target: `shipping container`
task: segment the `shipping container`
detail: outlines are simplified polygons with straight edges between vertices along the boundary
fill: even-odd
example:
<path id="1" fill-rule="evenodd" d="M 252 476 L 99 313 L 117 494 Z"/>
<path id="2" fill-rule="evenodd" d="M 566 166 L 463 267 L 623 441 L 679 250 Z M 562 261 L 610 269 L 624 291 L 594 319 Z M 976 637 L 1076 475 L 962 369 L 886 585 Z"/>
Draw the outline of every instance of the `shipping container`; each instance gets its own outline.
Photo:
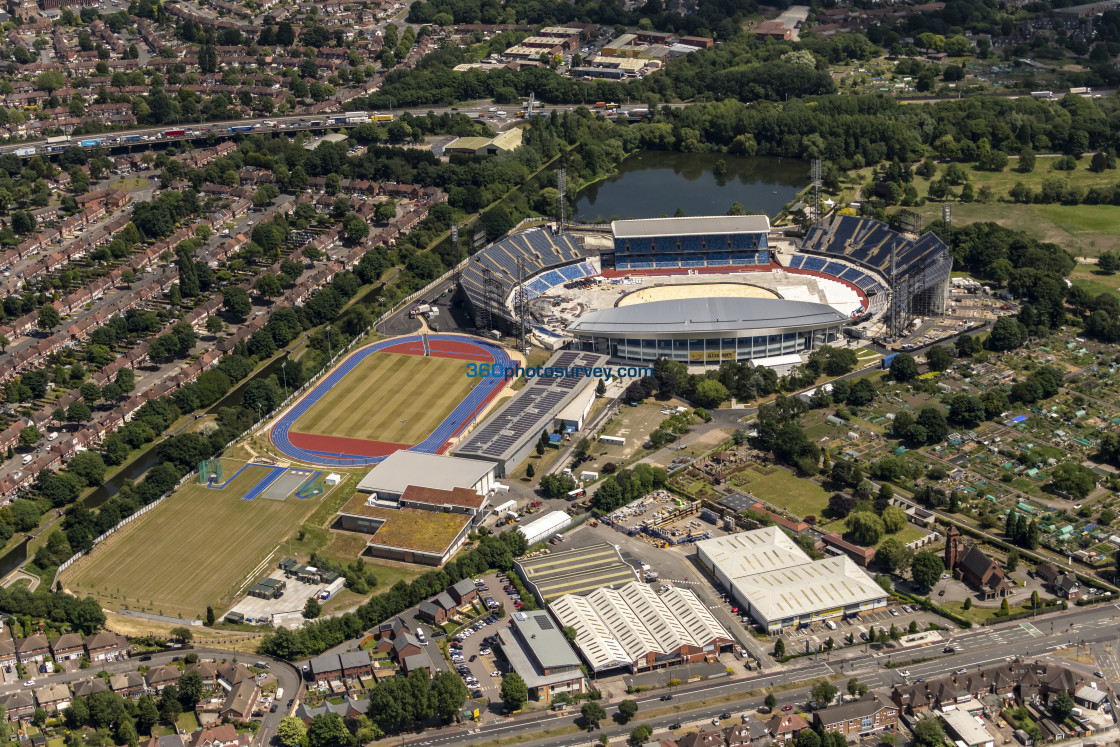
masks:
<path id="1" fill-rule="evenodd" d="M 167 130 L 162 133 L 162 137 L 177 137 L 185 135 L 187 131 L 180 129 L 176 130 Z"/>
<path id="2" fill-rule="evenodd" d="M 66 142 L 70 139 L 69 136 L 56 136 L 52 137 L 48 137 L 46 140 L 46 143 L 51 144 Z"/>
<path id="3" fill-rule="evenodd" d="M 35 147 L 24 147 L 22 148 L 18 148 L 14 151 L 17 156 L 28 156 L 33 155 L 37 152 Z"/>

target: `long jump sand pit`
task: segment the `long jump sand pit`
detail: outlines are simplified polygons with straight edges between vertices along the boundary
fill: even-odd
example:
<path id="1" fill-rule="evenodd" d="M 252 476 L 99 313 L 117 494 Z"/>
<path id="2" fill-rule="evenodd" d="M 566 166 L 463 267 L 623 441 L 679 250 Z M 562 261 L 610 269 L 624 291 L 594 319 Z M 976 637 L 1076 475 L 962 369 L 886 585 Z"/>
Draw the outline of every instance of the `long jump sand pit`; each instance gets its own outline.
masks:
<path id="1" fill-rule="evenodd" d="M 627 294 L 618 301 L 617 306 L 626 306 L 664 300 L 678 300 L 698 298 L 753 298 L 776 299 L 781 298 L 777 293 L 758 286 L 742 283 L 696 283 L 692 284 L 677 284 L 648 287 Z"/>

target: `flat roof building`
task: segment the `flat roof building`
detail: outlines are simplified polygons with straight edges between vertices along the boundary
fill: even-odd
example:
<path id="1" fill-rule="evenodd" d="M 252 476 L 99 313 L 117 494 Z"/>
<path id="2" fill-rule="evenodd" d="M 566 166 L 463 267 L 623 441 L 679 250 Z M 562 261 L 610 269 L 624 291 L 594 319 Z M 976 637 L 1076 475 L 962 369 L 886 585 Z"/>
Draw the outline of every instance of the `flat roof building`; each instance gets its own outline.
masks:
<path id="1" fill-rule="evenodd" d="M 586 681 L 580 668 L 581 661 L 554 620 L 544 611 L 515 612 L 511 615 L 509 627 L 499 630 L 499 637 L 503 652 L 515 672 L 522 677 L 528 687 L 530 699 L 546 703 L 559 693 L 581 693 L 586 691 Z"/>
<path id="2" fill-rule="evenodd" d="M 731 635 L 717 622 L 708 609 L 690 590 L 672 587 L 659 596 L 646 584 L 634 581 L 616 590 L 601 588 L 585 596 L 570 594 L 554 600 L 548 608 L 563 627 L 571 626 L 577 631 L 575 645 L 589 666 L 597 672 L 621 668 L 636 672 L 673 664 L 715 660 L 720 650 L 734 643 Z"/>
<path id="3" fill-rule="evenodd" d="M 608 542 L 585 547 L 515 560 L 515 568 L 527 587 L 541 603 L 547 603 L 566 594 L 585 594 L 603 587 L 617 587 L 637 580 L 636 570 L 623 559 L 618 549 Z"/>
<path id="4" fill-rule="evenodd" d="M 397 450 L 368 472 L 356 488 L 363 493 L 374 493 L 382 500 L 398 500 L 409 486 L 450 490 L 461 487 L 483 495 L 488 494 L 493 489 L 494 467 L 484 462 L 443 455 L 426 454 L 407 450 Z"/>
<path id="5" fill-rule="evenodd" d="M 545 375 L 529 379 L 528 383 L 483 423 L 468 434 L 454 450 L 456 455 L 465 459 L 489 462 L 498 477 L 505 476 L 530 454 L 542 433 L 551 429 L 557 415 L 588 388 L 596 385 L 601 375 L 593 373 L 594 369 L 603 369 L 608 357 L 594 353 L 563 350 L 550 358 L 540 372 Z"/>
<path id="6" fill-rule="evenodd" d="M 767 233 L 770 227 L 768 216 L 762 215 L 744 215 L 742 216 L 706 216 L 620 220 L 612 221 L 611 228 L 615 240 L 667 237 L 672 238 L 689 235 L 717 235 L 721 236 L 745 233 Z"/>
<path id="7" fill-rule="evenodd" d="M 956 744 L 965 747 L 994 747 L 994 737 L 985 727 L 979 717 L 966 710 L 954 709 L 941 714 L 942 719 L 953 737 Z"/>
<path id="8" fill-rule="evenodd" d="M 473 514 L 455 511 L 428 510 L 387 506 L 374 495 L 356 493 L 338 513 L 342 529 L 369 535 L 363 554 L 407 562 L 438 566 L 446 562 L 465 542 L 473 525 Z"/>
<path id="9" fill-rule="evenodd" d="M 886 606 L 888 595 L 872 578 L 847 556 L 835 557 L 814 561 L 777 527 L 767 528 L 696 542 L 697 558 L 731 594 L 747 614 L 765 631 L 774 632 L 839 616 L 855 616 L 862 612 Z"/>

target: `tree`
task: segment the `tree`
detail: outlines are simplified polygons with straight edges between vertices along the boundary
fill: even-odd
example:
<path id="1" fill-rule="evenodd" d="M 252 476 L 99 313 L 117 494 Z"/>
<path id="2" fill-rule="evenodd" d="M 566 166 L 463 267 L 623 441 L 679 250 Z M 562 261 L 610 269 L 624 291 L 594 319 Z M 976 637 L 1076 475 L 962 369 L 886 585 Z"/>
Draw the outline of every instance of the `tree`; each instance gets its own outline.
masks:
<path id="1" fill-rule="evenodd" d="M 11 344 L 10 339 L 4 335 L 0 334 L 0 353 L 6 352 L 6 347 Z"/>
<path id="2" fill-rule="evenodd" d="M 696 387 L 692 398 L 700 407 L 711 408 L 716 407 L 722 403 L 727 399 L 729 394 L 727 389 L 722 383 L 715 379 L 703 379 Z"/>
<path id="3" fill-rule="evenodd" d="M 190 643 L 193 639 L 193 633 L 188 627 L 175 627 L 169 631 L 172 638 L 181 643 Z"/>
<path id="4" fill-rule="evenodd" d="M 622 700 L 618 705 L 618 713 L 623 724 L 628 723 L 637 713 L 639 708 L 637 702 L 630 699 Z"/>
<path id="5" fill-rule="evenodd" d="M 238 286 L 231 286 L 223 289 L 223 307 L 228 311 L 240 317 L 244 317 L 248 316 L 252 309 L 252 303 L 248 293 L 242 288 Z"/>
<path id="6" fill-rule="evenodd" d="M 355 213 L 350 213 L 344 218 L 343 223 L 344 229 L 347 237 L 350 241 L 355 243 L 364 239 L 368 236 L 370 231 L 369 224 L 363 219 Z"/>
<path id="7" fill-rule="evenodd" d="M 253 288 L 264 298 L 269 299 L 283 294 L 283 286 L 278 276 L 271 273 L 263 273 L 255 282 Z"/>
<path id="8" fill-rule="evenodd" d="M 606 393 L 606 386 L 604 381 L 600 379 L 596 387 L 596 397 L 603 397 Z M 3 340 L 2 336 L 0 336 L 0 347 L 1 349 L 3 344 L 7 344 Z"/>
<path id="9" fill-rule="evenodd" d="M 868 547 L 876 545 L 882 537 L 885 531 L 884 522 L 879 516 L 867 511 L 859 511 L 849 515 L 846 520 L 847 532 L 851 541 L 857 544 Z"/>
<path id="10" fill-rule="evenodd" d="M 282 747 L 298 747 L 302 745 L 307 733 L 306 727 L 302 719 L 296 716 L 287 716 L 282 718 L 277 727 L 277 736 Z"/>
<path id="11" fill-rule="evenodd" d="M 1073 698 L 1065 691 L 1061 690 L 1049 704 L 1049 709 L 1056 723 L 1061 723 L 1070 717 L 1075 706 Z"/>
<path id="12" fill-rule="evenodd" d="M 88 405 L 80 401 L 75 401 L 69 405 L 66 411 L 67 419 L 73 422 L 85 422 L 91 419 L 92 412 Z"/>
<path id="13" fill-rule="evenodd" d="M 915 554 L 911 567 L 911 574 L 914 582 L 924 589 L 929 589 L 936 584 L 945 570 L 941 557 L 931 551 L 923 551 Z"/>
<path id="14" fill-rule="evenodd" d="M 987 341 L 989 349 L 1001 351 L 1016 349 L 1026 341 L 1026 334 L 1020 322 L 1009 316 L 999 318 L 993 327 Z"/>
<path id="15" fill-rule="evenodd" d="M 19 445 L 22 447 L 28 447 L 32 446 L 42 438 L 41 432 L 34 426 L 26 426 L 19 431 Z"/>
<path id="16" fill-rule="evenodd" d="M 607 717 L 605 710 L 597 702 L 591 701 L 581 707 L 581 715 L 588 730 L 591 731 L 598 728 L 601 721 Z"/>
<path id="17" fill-rule="evenodd" d="M 913 728 L 913 732 L 917 743 L 923 747 L 941 747 L 944 742 L 945 736 L 939 720 L 935 717 L 931 717 L 920 720 Z"/>
<path id="18" fill-rule="evenodd" d="M 326 713 L 314 717 L 307 729 L 306 738 L 307 747 L 352 747 L 355 741 L 353 736 L 346 726 L 342 716 L 336 713 Z"/>
<path id="19" fill-rule="evenodd" d="M 778 702 L 776 696 L 771 692 L 766 695 L 764 702 L 765 706 L 771 711 L 776 707 Z"/>
<path id="20" fill-rule="evenodd" d="M 811 687 L 811 695 L 815 701 L 826 705 L 832 702 L 835 698 L 838 692 L 838 688 L 830 682 L 826 680 L 820 680 Z"/>
<path id="21" fill-rule="evenodd" d="M 917 366 L 913 356 L 904 352 L 896 353 L 890 365 L 890 374 L 893 379 L 900 382 L 905 382 L 913 380 L 917 375 Z"/>
<path id="22" fill-rule="evenodd" d="M 169 725 L 175 726 L 178 718 L 182 711 L 181 705 L 178 699 L 178 691 L 176 685 L 169 685 L 162 691 L 159 703 L 159 709 L 160 719 Z"/>
<path id="23" fill-rule="evenodd" d="M 927 361 L 931 369 L 937 371 L 943 371 L 952 365 L 954 358 L 953 349 L 947 345 L 935 345 L 927 352 Z"/>
<path id="24" fill-rule="evenodd" d="M 452 722 L 463 706 L 469 694 L 463 680 L 453 672 L 447 671 L 439 671 L 432 678 L 429 694 L 429 704 L 434 713 L 446 723 Z"/>
<path id="25" fill-rule="evenodd" d="M 629 743 L 635 746 L 644 744 L 649 741 L 652 736 L 652 727 L 646 724 L 642 724 L 634 728 L 631 732 L 628 739 Z"/>
<path id="26" fill-rule="evenodd" d="M 526 477 L 530 479 L 530 480 L 534 478 L 536 474 L 536 469 L 533 463 L 529 463 L 526 468 Z"/>
<path id="27" fill-rule="evenodd" d="M 322 611 L 322 607 L 318 600 L 313 597 L 307 599 L 302 612 L 303 616 L 307 619 L 314 619 L 319 617 Z"/>
<path id="28" fill-rule="evenodd" d="M 206 612 L 205 623 L 208 627 L 212 627 L 216 623 L 216 618 L 214 610 L 212 606 L 207 606 Z"/>
<path id="29" fill-rule="evenodd" d="M 778 638 L 775 642 L 773 653 L 774 658 L 780 662 L 784 657 L 786 649 L 783 639 Z"/>
<path id="30" fill-rule="evenodd" d="M 882 512 L 881 517 L 885 531 L 891 534 L 895 534 L 901 531 L 907 524 L 908 518 L 904 510 L 897 506 L 888 506 Z"/>
<path id="31" fill-rule="evenodd" d="M 1055 489 L 1068 493 L 1078 499 L 1083 499 L 1095 488 L 1097 477 L 1092 471 L 1082 465 L 1071 462 L 1064 462 L 1057 466 L 1051 474 L 1051 486 Z"/>
<path id="32" fill-rule="evenodd" d="M 858 679 L 853 677 L 847 682 L 847 690 L 850 695 L 854 697 L 859 697 L 865 694 L 868 690 L 867 686 L 858 682 Z"/>
<path id="33" fill-rule="evenodd" d="M 499 692 L 499 696 L 509 712 L 515 712 L 521 709 L 528 697 L 528 692 L 526 684 L 520 675 L 515 672 L 510 672 L 503 676 Z"/>
<path id="34" fill-rule="evenodd" d="M 37 324 L 40 328 L 49 332 L 60 325 L 62 321 L 60 314 L 54 307 L 49 304 L 45 304 L 40 308 L 38 316 Z"/>
<path id="35" fill-rule="evenodd" d="M 179 699 L 181 704 L 185 710 L 195 710 L 196 705 L 201 698 L 203 693 L 203 682 L 200 673 L 197 670 L 185 672 L 181 677 L 178 683 Z"/>

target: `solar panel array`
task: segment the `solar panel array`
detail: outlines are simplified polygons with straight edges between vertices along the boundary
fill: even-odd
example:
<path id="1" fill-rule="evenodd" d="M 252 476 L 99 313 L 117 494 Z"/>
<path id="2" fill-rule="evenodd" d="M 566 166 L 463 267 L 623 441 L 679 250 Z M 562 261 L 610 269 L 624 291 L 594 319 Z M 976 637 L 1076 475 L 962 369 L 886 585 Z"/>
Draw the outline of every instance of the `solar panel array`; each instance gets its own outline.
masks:
<path id="1" fill-rule="evenodd" d="M 535 441 L 544 430 L 551 430 L 552 420 L 589 382 L 587 376 L 553 376 L 534 378 L 507 403 L 462 442 L 454 453 L 504 462 L 517 452 L 529 438 Z M 566 350 L 556 354 L 542 368 L 570 369 L 574 367 L 590 368 L 603 366 L 609 357 L 600 354 Z"/>

